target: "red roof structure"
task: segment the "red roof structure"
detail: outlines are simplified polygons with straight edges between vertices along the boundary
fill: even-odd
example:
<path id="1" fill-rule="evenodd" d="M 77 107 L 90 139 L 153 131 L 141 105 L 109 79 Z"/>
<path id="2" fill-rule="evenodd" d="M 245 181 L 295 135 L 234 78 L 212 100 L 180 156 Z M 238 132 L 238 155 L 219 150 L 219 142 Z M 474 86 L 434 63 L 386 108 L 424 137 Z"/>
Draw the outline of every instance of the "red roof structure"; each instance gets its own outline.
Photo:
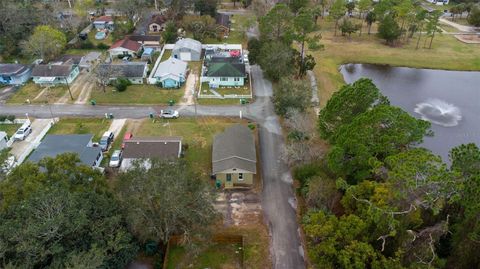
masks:
<path id="1" fill-rule="evenodd" d="M 111 49 L 120 48 L 118 47 L 122 48 L 137 52 L 141 47 L 141 44 L 135 41 L 134 41 L 127 39 L 123 39 L 114 43 L 110 48 L 111 51 Z"/>
<path id="2" fill-rule="evenodd" d="M 97 18 L 94 20 L 99 22 L 101 21 L 105 22 L 109 22 L 113 21 L 113 18 L 110 16 L 101 16 Z"/>

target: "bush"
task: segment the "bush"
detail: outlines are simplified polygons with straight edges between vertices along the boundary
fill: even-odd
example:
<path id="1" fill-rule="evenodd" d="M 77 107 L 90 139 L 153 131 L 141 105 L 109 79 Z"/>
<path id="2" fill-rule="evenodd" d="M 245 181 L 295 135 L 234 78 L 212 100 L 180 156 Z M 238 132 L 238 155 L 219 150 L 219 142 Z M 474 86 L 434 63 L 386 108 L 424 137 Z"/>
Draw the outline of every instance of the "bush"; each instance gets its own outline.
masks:
<path id="1" fill-rule="evenodd" d="M 7 115 L 0 115 L 0 122 L 4 122 L 7 118 Z"/>
<path id="2" fill-rule="evenodd" d="M 131 85 L 131 83 L 128 79 L 124 78 L 118 78 L 114 83 L 114 87 L 118 90 L 116 91 L 122 92 L 126 90 L 129 85 Z"/>
<path id="3" fill-rule="evenodd" d="M 16 116 L 14 115 L 9 115 L 5 118 L 9 121 L 12 122 L 16 119 Z"/>
<path id="4" fill-rule="evenodd" d="M 103 49 L 109 49 L 109 46 L 103 43 L 99 43 L 97 46 L 98 50 L 99 49 L 105 50 Z"/>
<path id="5" fill-rule="evenodd" d="M 295 109 L 303 113 L 310 104 L 312 93 L 310 86 L 306 81 L 302 80 L 296 80 L 291 77 L 283 77 L 277 87 L 274 88 L 274 92 L 272 100 L 275 108 L 276 113 L 284 117 L 289 109 Z"/>
<path id="6" fill-rule="evenodd" d="M 81 41 L 80 44 L 80 49 L 93 49 L 95 47 L 93 43 L 89 40 L 84 40 L 86 41 Z"/>
<path id="7" fill-rule="evenodd" d="M 309 163 L 311 164 L 306 164 L 295 168 L 293 172 L 294 177 L 295 179 L 300 181 L 302 188 L 307 181 L 307 180 L 313 177 L 318 176 L 320 172 L 320 168 L 318 164 L 316 163 Z"/>

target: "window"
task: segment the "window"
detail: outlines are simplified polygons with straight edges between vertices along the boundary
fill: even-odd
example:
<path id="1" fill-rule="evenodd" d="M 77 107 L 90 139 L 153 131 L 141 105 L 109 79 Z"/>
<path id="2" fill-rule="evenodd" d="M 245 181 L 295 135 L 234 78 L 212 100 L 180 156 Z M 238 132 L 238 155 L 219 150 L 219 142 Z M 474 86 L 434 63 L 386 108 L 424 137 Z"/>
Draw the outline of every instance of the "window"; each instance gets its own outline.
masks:
<path id="1" fill-rule="evenodd" d="M 238 175 L 238 179 L 239 181 L 243 181 L 244 180 L 243 173 L 239 173 Z"/>
<path id="2" fill-rule="evenodd" d="M 230 174 L 226 174 L 226 180 L 227 182 L 231 182 L 232 178 L 232 175 Z"/>
<path id="3" fill-rule="evenodd" d="M 228 81 L 228 78 L 224 77 L 220 78 L 221 81 Z"/>
<path id="4" fill-rule="evenodd" d="M 240 78 L 236 77 L 235 79 L 234 77 L 234 81 L 238 82 L 239 80 L 240 82 Z"/>

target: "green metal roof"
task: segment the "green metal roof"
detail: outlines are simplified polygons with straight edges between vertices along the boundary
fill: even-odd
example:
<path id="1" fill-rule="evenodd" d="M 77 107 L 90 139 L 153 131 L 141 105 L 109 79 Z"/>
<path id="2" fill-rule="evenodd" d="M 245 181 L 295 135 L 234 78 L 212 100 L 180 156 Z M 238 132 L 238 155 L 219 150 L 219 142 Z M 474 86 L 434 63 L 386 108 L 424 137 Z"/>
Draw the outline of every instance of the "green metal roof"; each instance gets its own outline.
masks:
<path id="1" fill-rule="evenodd" d="M 245 77 L 245 66 L 246 65 L 242 64 L 224 62 L 222 63 L 211 63 L 208 67 L 207 73 L 206 75 L 210 77 Z"/>

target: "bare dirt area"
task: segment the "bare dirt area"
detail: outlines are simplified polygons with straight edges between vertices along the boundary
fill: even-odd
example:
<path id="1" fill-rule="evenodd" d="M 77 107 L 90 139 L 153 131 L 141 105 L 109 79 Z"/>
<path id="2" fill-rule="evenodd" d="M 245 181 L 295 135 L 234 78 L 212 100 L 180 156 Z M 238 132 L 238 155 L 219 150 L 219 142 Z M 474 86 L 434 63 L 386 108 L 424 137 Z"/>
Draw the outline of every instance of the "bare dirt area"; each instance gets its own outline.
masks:
<path id="1" fill-rule="evenodd" d="M 461 35 L 462 34 L 453 35 L 460 41 L 469 44 L 480 44 L 480 33 L 478 34 L 469 34 Z"/>
<path id="2" fill-rule="evenodd" d="M 70 88 L 71 93 L 75 100 L 75 104 L 85 104 L 88 100 L 91 91 L 95 85 L 93 75 L 94 74 L 82 71 L 72 84 Z M 71 101 L 70 93 L 67 91 L 56 103 L 63 104 L 67 103 Z"/>
<path id="3" fill-rule="evenodd" d="M 260 198 L 258 194 L 250 190 L 225 190 L 219 194 L 214 206 L 223 216 L 224 221 L 223 222 L 225 227 L 232 226 L 243 226 L 262 223 L 262 210 Z"/>

